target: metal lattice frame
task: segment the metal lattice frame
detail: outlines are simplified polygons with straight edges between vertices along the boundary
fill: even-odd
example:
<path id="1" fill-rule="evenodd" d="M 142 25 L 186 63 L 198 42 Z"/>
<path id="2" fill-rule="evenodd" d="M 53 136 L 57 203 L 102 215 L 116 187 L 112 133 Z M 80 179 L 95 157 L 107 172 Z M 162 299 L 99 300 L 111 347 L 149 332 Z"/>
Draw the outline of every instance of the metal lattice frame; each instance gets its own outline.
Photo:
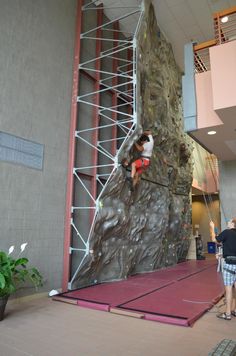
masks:
<path id="1" fill-rule="evenodd" d="M 82 74 L 93 82 L 93 90 L 80 94 L 76 98 L 77 104 L 72 100 L 72 108 L 75 112 L 72 118 L 71 133 L 73 156 L 68 170 L 72 169 L 73 174 L 68 173 L 69 186 L 67 196 L 67 209 L 65 229 L 63 289 L 72 289 L 72 285 L 88 255 L 94 253 L 90 249 L 90 240 L 93 232 L 97 214 L 102 204 L 100 199 L 106 187 L 119 165 L 119 156 L 128 139 L 133 133 L 137 122 L 136 99 L 136 62 L 137 57 L 136 44 L 137 35 L 143 13 L 143 6 L 126 8 L 127 13 L 110 21 L 105 18 L 103 10 L 108 8 L 101 4 L 97 6 L 97 1 L 90 2 L 85 5 L 79 0 L 78 15 L 84 21 L 88 12 L 94 11 L 97 16 L 97 26 L 81 33 L 81 22 L 78 21 L 80 43 L 77 47 L 78 51 L 75 57 L 75 68 L 78 64 L 79 73 L 77 73 L 78 81 Z M 90 108 L 92 125 L 84 129 L 78 129 L 77 115 L 78 105 L 84 105 Z M 87 165 L 76 163 L 76 146 L 81 143 L 93 152 L 90 163 Z M 95 56 L 79 64 L 80 48 L 87 40 L 95 42 L 96 51 Z M 119 25 L 124 19 L 131 18 L 134 23 L 134 16 L 137 22 L 134 33 L 125 34 L 119 29 Z M 88 198 L 89 204 L 74 204 L 75 184 L 79 185 Z M 75 218 L 75 213 L 79 211 L 87 212 L 90 222 L 89 231 L 85 234 L 81 229 L 83 222 Z M 80 254 L 79 262 L 71 277 L 70 275 L 71 254 Z M 104 60 L 112 62 L 112 68 L 103 70 L 101 64 Z M 102 105 L 101 98 L 108 93 L 113 99 Z M 72 232 L 78 238 L 80 247 L 73 246 Z M 76 82 L 76 73 L 74 73 L 74 84 L 73 97 L 79 86 Z M 110 48 L 103 50 L 103 42 L 109 42 Z M 114 5 L 113 10 L 122 8 Z M 89 185 L 84 179 L 89 180 Z"/>

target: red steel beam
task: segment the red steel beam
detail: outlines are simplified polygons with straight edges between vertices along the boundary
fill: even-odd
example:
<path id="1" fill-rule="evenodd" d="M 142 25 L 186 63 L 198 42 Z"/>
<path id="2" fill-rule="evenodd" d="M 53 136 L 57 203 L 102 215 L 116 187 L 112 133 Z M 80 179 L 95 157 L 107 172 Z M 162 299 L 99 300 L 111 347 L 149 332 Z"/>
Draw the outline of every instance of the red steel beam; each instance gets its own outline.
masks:
<path id="1" fill-rule="evenodd" d="M 94 91 L 97 92 L 94 96 L 94 104 L 98 106 L 96 107 L 93 108 L 93 127 L 99 127 L 99 109 L 98 107 L 100 104 L 100 95 L 99 91 L 100 87 L 100 79 L 101 75 L 99 71 L 101 70 L 101 63 L 100 54 L 102 50 L 102 41 L 98 39 L 102 37 L 102 30 L 101 26 L 103 22 L 103 10 L 98 7 L 97 12 L 97 27 L 101 27 L 96 30 L 96 53 L 95 55 L 97 59 L 95 65 L 96 70 L 95 75 L 96 80 L 94 83 Z M 97 167 L 92 169 L 92 173 L 93 177 L 91 181 L 91 194 L 96 201 L 97 194 L 97 183 L 96 179 L 97 171 Z M 99 129 L 95 129 L 97 130 L 93 130 L 92 139 L 92 144 L 97 147 L 99 136 Z M 93 149 L 92 156 L 92 165 L 96 166 L 98 161 L 98 153 L 96 149 Z M 94 211 L 91 211 L 91 222 L 94 216 Z M 102 3 L 100 6 L 101 7 Z"/>
<path id="2" fill-rule="evenodd" d="M 62 281 L 62 290 L 67 291 L 68 287 L 68 283 L 70 278 L 71 256 L 69 253 L 69 249 L 71 245 L 71 207 L 73 203 L 74 183 L 74 178 L 73 171 L 75 160 L 75 149 L 76 143 L 75 132 L 77 124 L 77 113 L 78 107 L 77 100 L 79 84 L 78 66 L 80 61 L 80 53 L 81 49 L 80 42 L 80 38 L 82 23 L 82 12 L 83 0 L 78 0 L 77 5 L 76 27 L 75 44 L 74 54 L 73 77 L 72 97 L 71 104 L 70 134 L 69 149 L 68 171 L 67 178 L 67 188 L 66 203 L 65 218 L 64 241 L 63 270 Z"/>
<path id="3" fill-rule="evenodd" d="M 88 71 L 82 68 L 81 70 L 80 68 L 80 73 L 86 77 L 87 78 L 94 82 L 96 82 L 96 77 L 88 72 Z M 112 95 L 115 93 L 117 94 L 117 93 L 114 89 L 110 88 L 107 90 L 107 94 L 108 93 Z M 127 98 L 125 94 L 119 94 L 119 96 L 123 98 L 123 99 L 127 101 L 131 101 L 131 99 Z M 106 88 L 106 85 L 105 85 L 101 83 L 100 82 L 100 87 L 105 88 Z M 130 105 L 128 102 L 127 105 Z M 132 85 L 131 86 L 132 88 Z"/>
<path id="4" fill-rule="evenodd" d="M 113 25 L 114 32 L 113 33 L 113 39 L 116 40 L 120 39 L 119 38 L 119 23 L 117 22 L 116 21 Z M 112 71 L 113 73 L 117 73 L 118 61 L 116 58 L 113 58 L 112 61 Z M 118 102 L 117 97 L 117 93 L 114 91 L 112 95 L 112 106 L 117 108 L 117 104 Z M 117 140 L 113 140 L 111 145 L 112 145 L 111 149 L 112 155 L 115 155 L 116 154 L 117 146 Z M 118 127 L 114 126 L 112 128 L 112 139 L 116 139 L 117 137 L 117 128 Z M 112 85 L 115 86 L 118 84 L 118 78 L 116 75 L 112 80 Z M 115 121 L 117 121 L 117 114 L 116 112 L 112 112 L 112 119 Z M 115 47 L 117 46 L 117 42 L 115 40 L 114 42 L 113 47 Z"/>
<path id="5" fill-rule="evenodd" d="M 132 51 L 129 47 L 127 50 L 127 60 L 130 61 L 134 60 L 134 58 L 132 58 L 133 54 L 134 54 L 133 49 Z M 129 105 L 127 109 L 128 111 L 126 112 L 130 115 L 132 115 L 133 109 L 133 104 L 129 104 Z M 127 67 L 127 71 L 133 70 L 132 69 L 132 64 L 129 64 Z M 132 84 L 128 84 L 128 90 L 131 90 L 132 88 Z M 131 123 L 129 123 L 128 126 L 131 127 Z M 134 93 L 133 94 L 134 96 Z"/>

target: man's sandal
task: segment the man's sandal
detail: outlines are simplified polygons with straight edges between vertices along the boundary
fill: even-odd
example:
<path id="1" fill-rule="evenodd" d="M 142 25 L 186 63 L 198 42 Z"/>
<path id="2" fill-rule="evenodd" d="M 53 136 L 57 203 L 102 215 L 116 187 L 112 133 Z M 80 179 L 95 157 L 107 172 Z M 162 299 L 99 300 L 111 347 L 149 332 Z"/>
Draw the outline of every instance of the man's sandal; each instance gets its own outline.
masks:
<path id="1" fill-rule="evenodd" d="M 221 313 L 223 314 L 218 314 L 217 317 L 221 319 L 227 320 L 231 320 L 231 315 L 225 314 L 227 313 Z"/>
<path id="2" fill-rule="evenodd" d="M 231 311 L 231 315 L 235 317 L 236 317 L 236 311 Z"/>

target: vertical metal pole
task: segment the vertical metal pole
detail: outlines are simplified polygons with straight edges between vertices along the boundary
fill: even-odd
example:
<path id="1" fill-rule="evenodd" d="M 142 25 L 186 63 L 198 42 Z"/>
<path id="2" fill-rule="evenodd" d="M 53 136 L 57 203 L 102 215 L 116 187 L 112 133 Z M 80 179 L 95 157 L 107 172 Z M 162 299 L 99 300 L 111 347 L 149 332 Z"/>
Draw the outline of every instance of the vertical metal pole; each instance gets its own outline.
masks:
<path id="1" fill-rule="evenodd" d="M 132 57 L 133 53 L 133 52 L 130 47 L 129 49 L 128 47 L 127 52 L 127 59 L 128 61 L 132 61 L 133 59 Z M 128 107 L 128 111 L 126 112 L 130 115 L 132 115 L 133 108 L 133 104 L 129 104 Z M 127 67 L 127 71 L 130 73 L 132 70 L 132 65 L 130 62 Z M 128 84 L 128 90 L 129 92 L 132 88 L 132 84 Z M 131 127 L 131 123 L 130 122 L 128 126 Z M 133 91 L 133 98 L 135 94 Z"/>
<path id="2" fill-rule="evenodd" d="M 220 20 L 219 14 L 217 14 L 216 22 L 217 26 L 218 38 L 218 44 L 221 44 L 222 42 L 222 34 Z"/>
<path id="3" fill-rule="evenodd" d="M 119 32 L 117 32 L 119 29 L 119 23 L 117 22 L 116 21 L 113 25 L 114 32 L 113 33 L 113 38 L 114 40 L 118 40 L 119 38 Z M 118 102 L 117 98 L 117 94 L 118 93 L 114 92 L 112 94 L 112 108 L 117 107 Z M 112 71 L 113 73 L 117 73 L 118 61 L 117 59 L 113 58 L 112 61 Z M 114 155 L 116 154 L 117 144 L 117 140 L 113 140 L 112 143 L 111 153 Z M 117 126 L 113 126 L 112 131 L 112 139 L 118 138 L 117 137 Z M 112 86 L 116 86 L 118 83 L 118 78 L 116 75 L 112 80 Z M 116 112 L 112 112 L 112 119 L 115 121 L 117 121 L 117 114 Z M 118 42 L 114 41 L 113 47 L 116 47 Z"/>
<path id="4" fill-rule="evenodd" d="M 72 99 L 71 104 L 71 117 L 70 130 L 69 153 L 67 182 L 66 208 L 65 215 L 64 243 L 63 269 L 62 284 L 62 290 L 65 291 L 68 289 L 68 284 L 70 276 L 70 272 L 71 254 L 70 256 L 69 251 L 71 244 L 71 209 L 73 202 L 74 182 L 74 178 L 73 171 L 75 159 L 75 132 L 77 124 L 77 112 L 78 108 L 77 99 L 79 84 L 78 66 L 80 59 L 80 37 L 82 25 L 82 10 L 83 0 L 78 0 L 77 7 L 76 27 L 75 44 L 74 56 L 73 75 Z"/>
<path id="5" fill-rule="evenodd" d="M 93 110 L 93 127 L 99 127 L 99 115 L 100 95 L 99 91 L 100 87 L 100 78 L 101 76 L 99 71 L 101 70 L 101 63 L 100 54 L 102 50 L 102 41 L 99 39 L 102 38 L 102 28 L 98 28 L 96 32 L 96 58 L 99 58 L 96 60 L 95 67 L 96 70 L 95 75 L 94 92 L 98 92 L 94 96 L 94 104 L 98 105 Z M 95 166 L 92 170 L 91 191 L 92 196 L 96 201 L 97 191 L 97 169 Z M 103 22 L 103 9 L 96 9 L 97 17 L 97 27 L 101 26 Z M 95 129 L 97 130 L 93 130 L 92 140 L 92 144 L 97 147 L 99 138 L 99 129 Z M 92 165 L 96 166 L 98 161 L 98 151 L 93 148 L 92 157 Z M 93 220 L 95 211 L 93 209 L 91 212 L 91 223 Z M 102 4 L 99 6 L 102 7 Z"/>

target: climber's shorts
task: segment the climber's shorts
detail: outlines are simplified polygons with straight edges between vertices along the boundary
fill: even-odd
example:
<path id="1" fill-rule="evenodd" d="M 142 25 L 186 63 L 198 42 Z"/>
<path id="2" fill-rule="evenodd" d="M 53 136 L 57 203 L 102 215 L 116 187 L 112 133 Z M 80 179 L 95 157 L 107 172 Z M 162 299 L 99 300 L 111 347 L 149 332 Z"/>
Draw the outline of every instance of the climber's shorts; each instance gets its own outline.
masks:
<path id="1" fill-rule="evenodd" d="M 141 174 L 149 167 L 150 163 L 150 159 L 141 157 L 142 158 L 137 159 L 134 163 L 135 163 L 136 171 L 139 174 Z"/>

